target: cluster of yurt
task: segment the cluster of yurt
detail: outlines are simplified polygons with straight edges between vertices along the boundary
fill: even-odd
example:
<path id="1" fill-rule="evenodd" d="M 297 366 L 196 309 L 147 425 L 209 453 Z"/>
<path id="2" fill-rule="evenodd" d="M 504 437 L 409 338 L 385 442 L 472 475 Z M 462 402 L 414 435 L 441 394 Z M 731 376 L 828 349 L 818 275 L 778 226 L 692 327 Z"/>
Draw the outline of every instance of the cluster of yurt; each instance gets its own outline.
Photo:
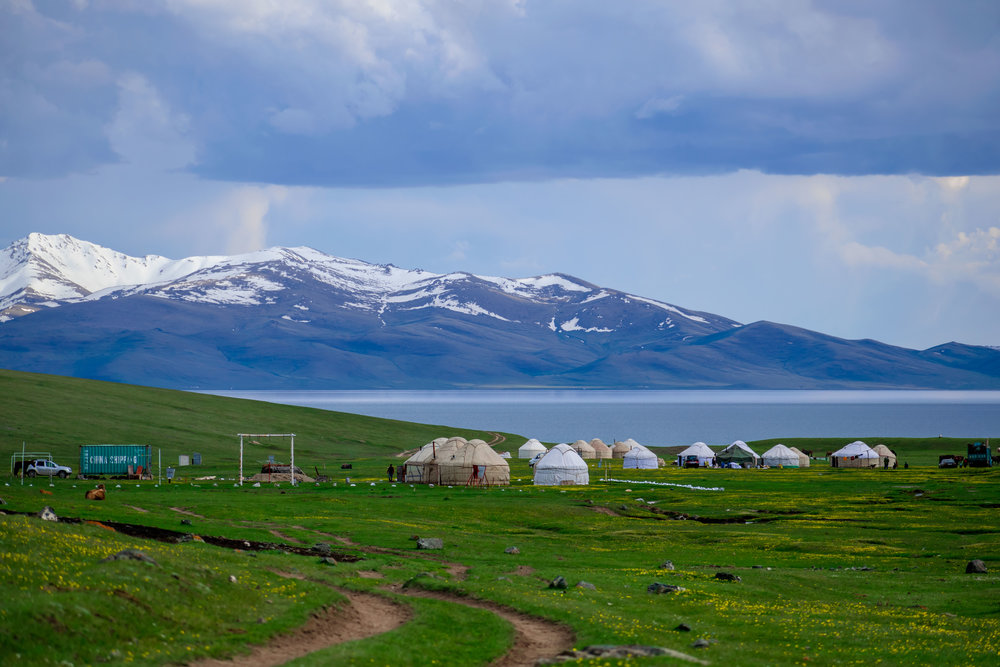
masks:
<path id="1" fill-rule="evenodd" d="M 484 441 L 477 439 L 470 440 L 460 437 L 439 438 L 425 445 L 412 456 L 404 462 L 405 481 L 411 483 L 455 485 L 509 485 L 510 481 L 509 465 L 506 460 Z"/>
<path id="2" fill-rule="evenodd" d="M 845 468 L 895 468 L 897 464 L 897 457 L 889 448 L 882 444 L 877 445 L 873 448 L 861 441 L 855 441 L 830 454 L 830 463 L 832 467 Z"/>

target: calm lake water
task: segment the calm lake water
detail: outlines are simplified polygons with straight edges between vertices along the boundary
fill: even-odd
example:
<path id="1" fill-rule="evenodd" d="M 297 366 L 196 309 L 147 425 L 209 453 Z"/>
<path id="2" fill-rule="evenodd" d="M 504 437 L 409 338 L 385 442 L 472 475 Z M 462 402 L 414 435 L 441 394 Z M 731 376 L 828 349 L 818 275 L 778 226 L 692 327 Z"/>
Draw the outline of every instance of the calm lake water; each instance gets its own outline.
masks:
<path id="1" fill-rule="evenodd" d="M 208 391 L 204 393 L 318 408 L 416 422 L 514 433 L 548 442 L 570 442 L 598 437 L 608 443 L 630 437 L 645 445 L 662 446 L 688 444 L 698 441 L 715 444 L 783 437 L 843 437 L 848 438 L 949 436 L 976 439 L 1000 435 L 1000 391 L 642 391 L 554 390 L 475 390 L 471 391 Z M 294 428 L 291 424 L 274 425 L 280 430 Z"/>

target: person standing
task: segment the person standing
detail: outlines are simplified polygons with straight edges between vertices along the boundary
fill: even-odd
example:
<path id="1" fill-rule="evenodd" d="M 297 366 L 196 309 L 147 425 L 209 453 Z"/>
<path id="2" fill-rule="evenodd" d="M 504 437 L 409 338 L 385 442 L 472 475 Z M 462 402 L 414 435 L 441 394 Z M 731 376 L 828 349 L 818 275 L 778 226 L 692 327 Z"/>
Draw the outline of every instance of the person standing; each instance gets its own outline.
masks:
<path id="1" fill-rule="evenodd" d="M 394 481 L 394 475 L 395 471 L 394 467 L 390 462 L 390 464 L 387 469 L 387 474 L 389 483 Z"/>

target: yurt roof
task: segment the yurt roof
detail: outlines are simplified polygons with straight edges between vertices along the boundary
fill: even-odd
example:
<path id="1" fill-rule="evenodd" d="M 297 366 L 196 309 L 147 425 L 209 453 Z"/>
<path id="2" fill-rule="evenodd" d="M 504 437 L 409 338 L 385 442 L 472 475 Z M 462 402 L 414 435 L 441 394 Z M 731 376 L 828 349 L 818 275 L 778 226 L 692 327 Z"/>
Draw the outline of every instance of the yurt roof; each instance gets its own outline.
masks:
<path id="1" fill-rule="evenodd" d="M 720 455 L 728 452 L 734 449 L 745 451 L 754 457 L 759 459 L 759 455 L 754 452 L 743 440 L 736 440 L 719 452 Z"/>
<path id="2" fill-rule="evenodd" d="M 798 454 L 788 447 L 780 443 L 773 446 L 763 454 L 763 458 L 791 458 L 798 459 Z"/>
<path id="3" fill-rule="evenodd" d="M 596 448 L 599 446 L 607 447 L 609 446 L 605 443 L 599 438 L 595 438 L 590 441 L 590 445 Z"/>
<path id="4" fill-rule="evenodd" d="M 629 451 L 633 447 L 626 442 L 628 441 L 617 441 L 612 448 L 613 451 L 620 453 Z"/>
<path id="5" fill-rule="evenodd" d="M 878 454 L 865 443 L 861 441 L 855 441 L 834 452 L 831 456 L 836 457 L 846 457 L 877 458 Z"/>
<path id="6" fill-rule="evenodd" d="M 632 438 L 628 438 L 623 442 L 631 448 L 632 447 L 639 446 L 639 443 Z"/>
<path id="7" fill-rule="evenodd" d="M 698 455 L 699 456 L 715 456 L 715 452 L 705 443 L 700 441 L 695 443 L 678 453 L 678 456 Z"/>
<path id="8" fill-rule="evenodd" d="M 582 439 L 578 439 L 572 446 L 573 449 L 578 452 L 583 452 L 594 453 L 596 452 L 595 448 L 591 446 L 588 442 Z"/>
<path id="9" fill-rule="evenodd" d="M 558 468 L 563 469 L 587 469 L 587 464 L 571 446 L 562 443 L 552 447 L 535 465 L 535 470 L 542 469 Z"/>
<path id="10" fill-rule="evenodd" d="M 630 450 L 625 456 L 625 458 L 632 459 L 655 459 L 657 458 L 656 454 L 644 446 L 638 444 Z"/>
<path id="11" fill-rule="evenodd" d="M 546 447 L 539 441 L 537 439 L 531 438 L 521 445 L 518 451 L 521 452 L 537 452 L 546 451 Z"/>
<path id="12" fill-rule="evenodd" d="M 879 444 L 872 448 L 873 451 L 881 457 L 887 457 L 896 458 L 896 455 L 885 444 Z"/>

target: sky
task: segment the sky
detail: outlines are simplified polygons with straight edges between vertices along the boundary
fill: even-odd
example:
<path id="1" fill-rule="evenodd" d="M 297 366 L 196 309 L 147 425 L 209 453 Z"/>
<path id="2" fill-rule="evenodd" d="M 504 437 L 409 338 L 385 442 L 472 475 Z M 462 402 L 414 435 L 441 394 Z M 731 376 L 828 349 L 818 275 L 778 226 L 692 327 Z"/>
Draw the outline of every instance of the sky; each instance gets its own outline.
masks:
<path id="1" fill-rule="evenodd" d="M 433 271 L 516 277 L 561 272 L 604 286 L 745 322 L 771 320 L 851 339 L 871 338 L 919 350 L 950 341 L 1000 346 L 1000 4 L 994 0 L 762 0 L 757 2 L 640 0 L 464 0 L 0 0 L 0 247 L 34 232 L 67 234 L 133 255 L 185 256 L 235 253 L 275 246 L 309 246 L 336 256 Z"/>

